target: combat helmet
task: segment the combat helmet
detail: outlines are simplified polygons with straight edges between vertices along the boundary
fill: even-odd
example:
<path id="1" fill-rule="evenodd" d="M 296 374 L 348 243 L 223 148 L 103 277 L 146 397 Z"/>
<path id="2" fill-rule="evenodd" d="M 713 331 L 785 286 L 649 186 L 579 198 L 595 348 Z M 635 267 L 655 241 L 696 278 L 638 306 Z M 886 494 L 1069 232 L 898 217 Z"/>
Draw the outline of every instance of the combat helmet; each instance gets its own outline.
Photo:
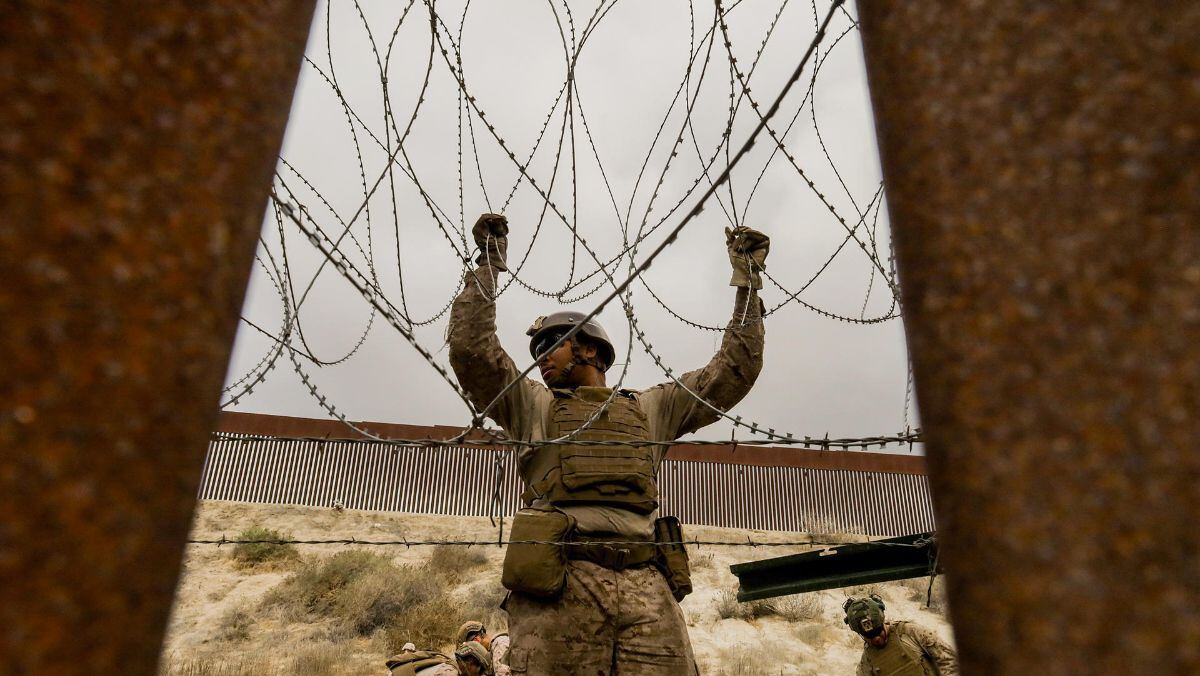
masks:
<path id="1" fill-rule="evenodd" d="M 460 626 L 456 634 L 455 643 L 459 644 L 467 642 L 482 634 L 486 634 L 485 626 L 480 621 L 470 620 Z"/>
<path id="2" fill-rule="evenodd" d="M 536 347 L 543 338 L 556 333 L 562 333 L 578 325 L 587 316 L 583 313 L 574 311 L 559 311 L 546 316 L 539 317 L 526 332 L 530 337 L 530 353 L 534 358 L 538 357 Z M 586 336 L 597 345 L 599 359 L 601 363 L 600 370 L 607 371 L 615 360 L 615 349 L 604 328 L 593 318 L 582 325 L 578 332 Z"/>
<path id="3" fill-rule="evenodd" d="M 853 631 L 867 638 L 872 638 L 878 635 L 884 629 L 884 615 L 885 605 L 881 597 L 876 594 L 872 594 L 868 597 L 849 597 L 843 605 L 843 609 L 846 613 L 844 621 Z"/>
<path id="4" fill-rule="evenodd" d="M 492 674 L 492 664 L 491 657 L 487 649 L 483 647 L 480 643 L 473 641 L 470 641 L 459 644 L 455 651 L 455 658 L 458 660 L 473 660 L 483 668 L 483 673 Z"/>

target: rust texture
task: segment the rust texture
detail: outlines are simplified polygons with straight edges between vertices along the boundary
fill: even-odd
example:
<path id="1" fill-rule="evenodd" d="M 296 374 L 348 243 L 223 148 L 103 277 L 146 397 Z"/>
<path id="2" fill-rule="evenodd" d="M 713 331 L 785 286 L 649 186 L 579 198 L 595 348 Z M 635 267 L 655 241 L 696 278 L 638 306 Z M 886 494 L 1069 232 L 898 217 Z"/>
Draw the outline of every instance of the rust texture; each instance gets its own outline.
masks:
<path id="1" fill-rule="evenodd" d="M 269 187 L 312 14 L 312 0 L 241 3 L 144 2 L 68 3 L 47 0 L 16 3 L 0 16 L 0 310 L 4 378 L 0 378 L 0 673 L 153 674 L 174 591 L 204 456 Z"/>
<path id="2" fill-rule="evenodd" d="M 849 451 L 825 451 L 794 447 L 741 445 L 736 447 L 701 445 L 679 442 L 668 448 L 667 459 L 765 467 L 793 467 L 919 475 L 925 475 L 924 457 L 919 455 Z M 216 429 L 220 432 L 284 438 L 365 439 L 366 437 L 337 421 L 265 414 L 226 411 L 221 413 Z M 392 423 L 354 422 L 356 426 L 387 439 L 434 440 L 450 439 L 460 434 L 463 428 L 443 425 L 425 426 Z M 475 431 L 466 438 L 473 440 L 484 440 L 488 438 L 483 432 Z"/>
<path id="3" fill-rule="evenodd" d="M 938 5 L 885 0 L 860 4 L 863 36 L 903 290 L 904 307 L 954 622 L 964 673 L 1200 673 L 1200 453 L 1200 207 L 1200 3 L 1034 3 L 999 0 Z"/>

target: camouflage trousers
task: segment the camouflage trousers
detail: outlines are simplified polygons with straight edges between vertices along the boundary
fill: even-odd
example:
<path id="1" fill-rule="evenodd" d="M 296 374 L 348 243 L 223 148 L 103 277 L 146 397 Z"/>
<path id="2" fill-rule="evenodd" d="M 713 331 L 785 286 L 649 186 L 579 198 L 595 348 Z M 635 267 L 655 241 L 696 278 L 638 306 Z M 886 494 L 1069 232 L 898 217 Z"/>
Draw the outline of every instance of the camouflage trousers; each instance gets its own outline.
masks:
<path id="1" fill-rule="evenodd" d="M 663 576 L 652 565 L 619 571 L 610 570 L 589 561 L 568 561 L 566 588 L 559 598 L 548 600 L 516 592 L 511 593 L 504 605 L 509 617 L 509 630 L 512 640 L 508 661 L 513 674 L 568 674 L 581 676 L 638 675 L 688 675 L 697 673 L 684 617 Z"/>

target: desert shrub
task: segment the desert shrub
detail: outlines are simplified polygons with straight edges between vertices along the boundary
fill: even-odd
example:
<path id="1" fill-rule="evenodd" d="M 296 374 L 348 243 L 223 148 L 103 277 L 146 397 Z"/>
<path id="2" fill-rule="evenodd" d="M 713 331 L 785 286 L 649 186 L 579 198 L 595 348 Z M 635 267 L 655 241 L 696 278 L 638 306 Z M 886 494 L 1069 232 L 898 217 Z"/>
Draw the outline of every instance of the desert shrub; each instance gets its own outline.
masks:
<path id="1" fill-rule="evenodd" d="M 331 619 L 330 637 L 374 636 L 387 652 L 397 652 L 404 643 L 411 641 L 421 648 L 443 648 L 448 645 L 458 627 L 468 619 L 481 620 L 492 632 L 503 631 L 505 622 L 498 608 L 504 594 L 504 589 L 494 582 L 478 581 L 460 592 L 455 591 L 459 574 L 486 561 L 486 553 L 474 552 L 467 556 L 457 553 L 435 552 L 419 566 L 397 565 L 389 558 L 363 550 L 348 550 L 320 560 L 306 561 L 291 575 L 265 594 L 263 607 L 280 609 L 289 620 Z"/>
<path id="2" fill-rule="evenodd" d="M 452 591 L 447 588 L 442 594 L 432 597 L 405 613 L 396 615 L 381 632 L 383 643 L 388 651 L 395 652 L 406 642 L 410 641 L 424 649 L 441 649 L 449 647 L 455 632 L 462 623 L 468 620 L 482 621 L 491 634 L 507 631 L 507 616 L 498 608 L 507 591 L 494 580 Z"/>
<path id="3" fill-rule="evenodd" d="M 322 560 L 306 562 L 294 573 L 266 594 L 263 601 L 264 607 L 279 607 L 298 619 L 307 616 L 331 618 L 344 634 L 365 636 L 384 626 L 397 617 L 408 613 L 422 604 L 445 595 L 447 586 L 443 580 L 423 569 L 396 565 L 387 557 L 360 550 L 347 550 Z"/>
<path id="4" fill-rule="evenodd" d="M 718 595 L 715 605 L 715 609 L 719 617 L 723 619 L 741 619 L 747 621 L 761 617 L 777 614 L 773 603 L 768 600 L 759 600 L 742 603 L 737 601 L 736 592 L 729 590 L 725 590 Z"/>
<path id="5" fill-rule="evenodd" d="M 697 570 L 713 568 L 715 564 L 715 554 L 712 552 L 698 553 L 700 552 L 689 552 L 689 565 L 692 570 Z"/>
<path id="6" fill-rule="evenodd" d="M 499 608 L 507 592 L 499 583 L 498 580 L 492 579 L 486 584 L 473 586 L 463 597 L 464 622 L 468 619 L 474 619 L 482 622 L 491 634 L 507 631 L 507 614 Z"/>
<path id="7" fill-rule="evenodd" d="M 450 545 L 437 545 L 432 549 L 427 564 L 433 571 L 445 577 L 453 579 L 461 578 L 462 574 L 483 566 L 489 561 L 487 555 L 481 548 Z"/>
<path id="8" fill-rule="evenodd" d="M 886 602 L 889 595 L 885 593 L 885 589 L 881 586 L 877 584 L 869 584 L 867 585 L 861 585 L 845 589 L 847 596 L 860 597 L 866 597 L 875 594 L 880 596 Z"/>
<path id="9" fill-rule="evenodd" d="M 388 652 L 396 652 L 406 642 L 413 642 L 419 649 L 440 649 L 449 646 L 453 640 L 454 633 L 462 623 L 469 619 L 479 619 L 471 617 L 461 599 L 447 594 L 421 603 L 394 618 L 383 630 L 383 640 Z"/>
<path id="10" fill-rule="evenodd" d="M 247 608 L 239 606 L 230 608 L 220 619 L 218 634 L 222 640 L 231 641 L 243 641 L 249 638 L 250 628 L 254 622 L 254 618 Z"/>
<path id="11" fill-rule="evenodd" d="M 715 603 L 715 610 L 721 619 L 739 619 L 748 621 L 763 617 L 776 616 L 786 621 L 793 622 L 807 621 L 819 617 L 821 612 L 820 599 L 814 595 L 800 595 L 778 598 L 745 602 L 738 602 L 734 591 L 726 590 L 719 594 Z"/>
<path id="12" fill-rule="evenodd" d="M 714 609 L 720 619 L 730 619 L 739 617 L 739 603 L 736 599 L 736 593 L 727 590 L 719 593 L 714 604 Z"/>
<path id="13" fill-rule="evenodd" d="M 925 606 L 928 601 L 928 608 L 932 611 L 944 614 L 947 608 L 947 599 L 944 578 L 940 576 L 934 579 L 931 596 L 928 577 L 912 578 L 901 581 L 900 585 L 908 589 L 908 599 Z"/>
<path id="14" fill-rule="evenodd" d="M 773 599 L 772 606 L 776 615 L 789 622 L 799 622 L 812 620 L 820 617 L 822 608 L 820 598 L 814 594 L 802 594 Z"/>
<path id="15" fill-rule="evenodd" d="M 232 559 L 237 566 L 243 568 L 266 566 L 275 566 L 292 562 L 299 560 L 299 553 L 295 546 L 288 544 L 254 543 L 236 544 L 231 555 Z M 238 540 L 286 540 L 291 539 L 291 535 L 271 529 L 255 526 L 242 531 L 237 537 Z"/>

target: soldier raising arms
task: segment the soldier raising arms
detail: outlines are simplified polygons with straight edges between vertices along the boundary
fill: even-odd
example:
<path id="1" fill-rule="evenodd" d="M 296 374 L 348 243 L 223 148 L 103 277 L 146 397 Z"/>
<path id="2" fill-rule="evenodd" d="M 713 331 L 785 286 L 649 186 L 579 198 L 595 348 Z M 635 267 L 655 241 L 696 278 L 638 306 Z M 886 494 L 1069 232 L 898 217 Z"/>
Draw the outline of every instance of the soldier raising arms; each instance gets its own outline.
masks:
<path id="1" fill-rule="evenodd" d="M 760 232 L 741 227 L 725 232 L 736 291 L 733 314 L 719 351 L 706 366 L 672 381 L 641 391 L 611 391 L 604 377 L 615 358 L 615 347 L 599 323 L 576 312 L 559 312 L 537 319 L 527 334 L 545 386 L 527 378 L 511 387 L 488 413 L 515 440 L 540 441 L 564 438 L 611 442 L 603 446 L 561 444 L 519 448 L 517 467 L 525 489 L 510 535 L 513 541 L 571 542 L 567 545 L 509 545 L 502 580 L 511 592 L 505 603 L 512 640 L 507 664 L 515 674 L 694 674 L 693 654 L 678 600 L 691 590 L 683 547 L 606 544 L 624 541 L 678 542 L 682 537 L 674 517 L 656 519 L 658 507 L 656 477 L 667 446 L 642 446 L 620 442 L 672 440 L 719 420 L 719 415 L 693 397 L 689 389 L 720 411 L 728 410 L 747 394 L 761 369 L 764 338 L 761 302 L 757 296 L 770 240 Z M 450 360 L 458 379 L 478 410 L 487 407 L 520 373 L 496 336 L 495 286 L 506 265 L 508 223 L 502 215 L 483 214 L 472 230 L 480 255 L 452 309 L 449 334 Z M 585 429 L 581 429 L 611 397 L 608 407 Z M 579 331 L 555 347 L 556 342 L 577 325 Z"/>

